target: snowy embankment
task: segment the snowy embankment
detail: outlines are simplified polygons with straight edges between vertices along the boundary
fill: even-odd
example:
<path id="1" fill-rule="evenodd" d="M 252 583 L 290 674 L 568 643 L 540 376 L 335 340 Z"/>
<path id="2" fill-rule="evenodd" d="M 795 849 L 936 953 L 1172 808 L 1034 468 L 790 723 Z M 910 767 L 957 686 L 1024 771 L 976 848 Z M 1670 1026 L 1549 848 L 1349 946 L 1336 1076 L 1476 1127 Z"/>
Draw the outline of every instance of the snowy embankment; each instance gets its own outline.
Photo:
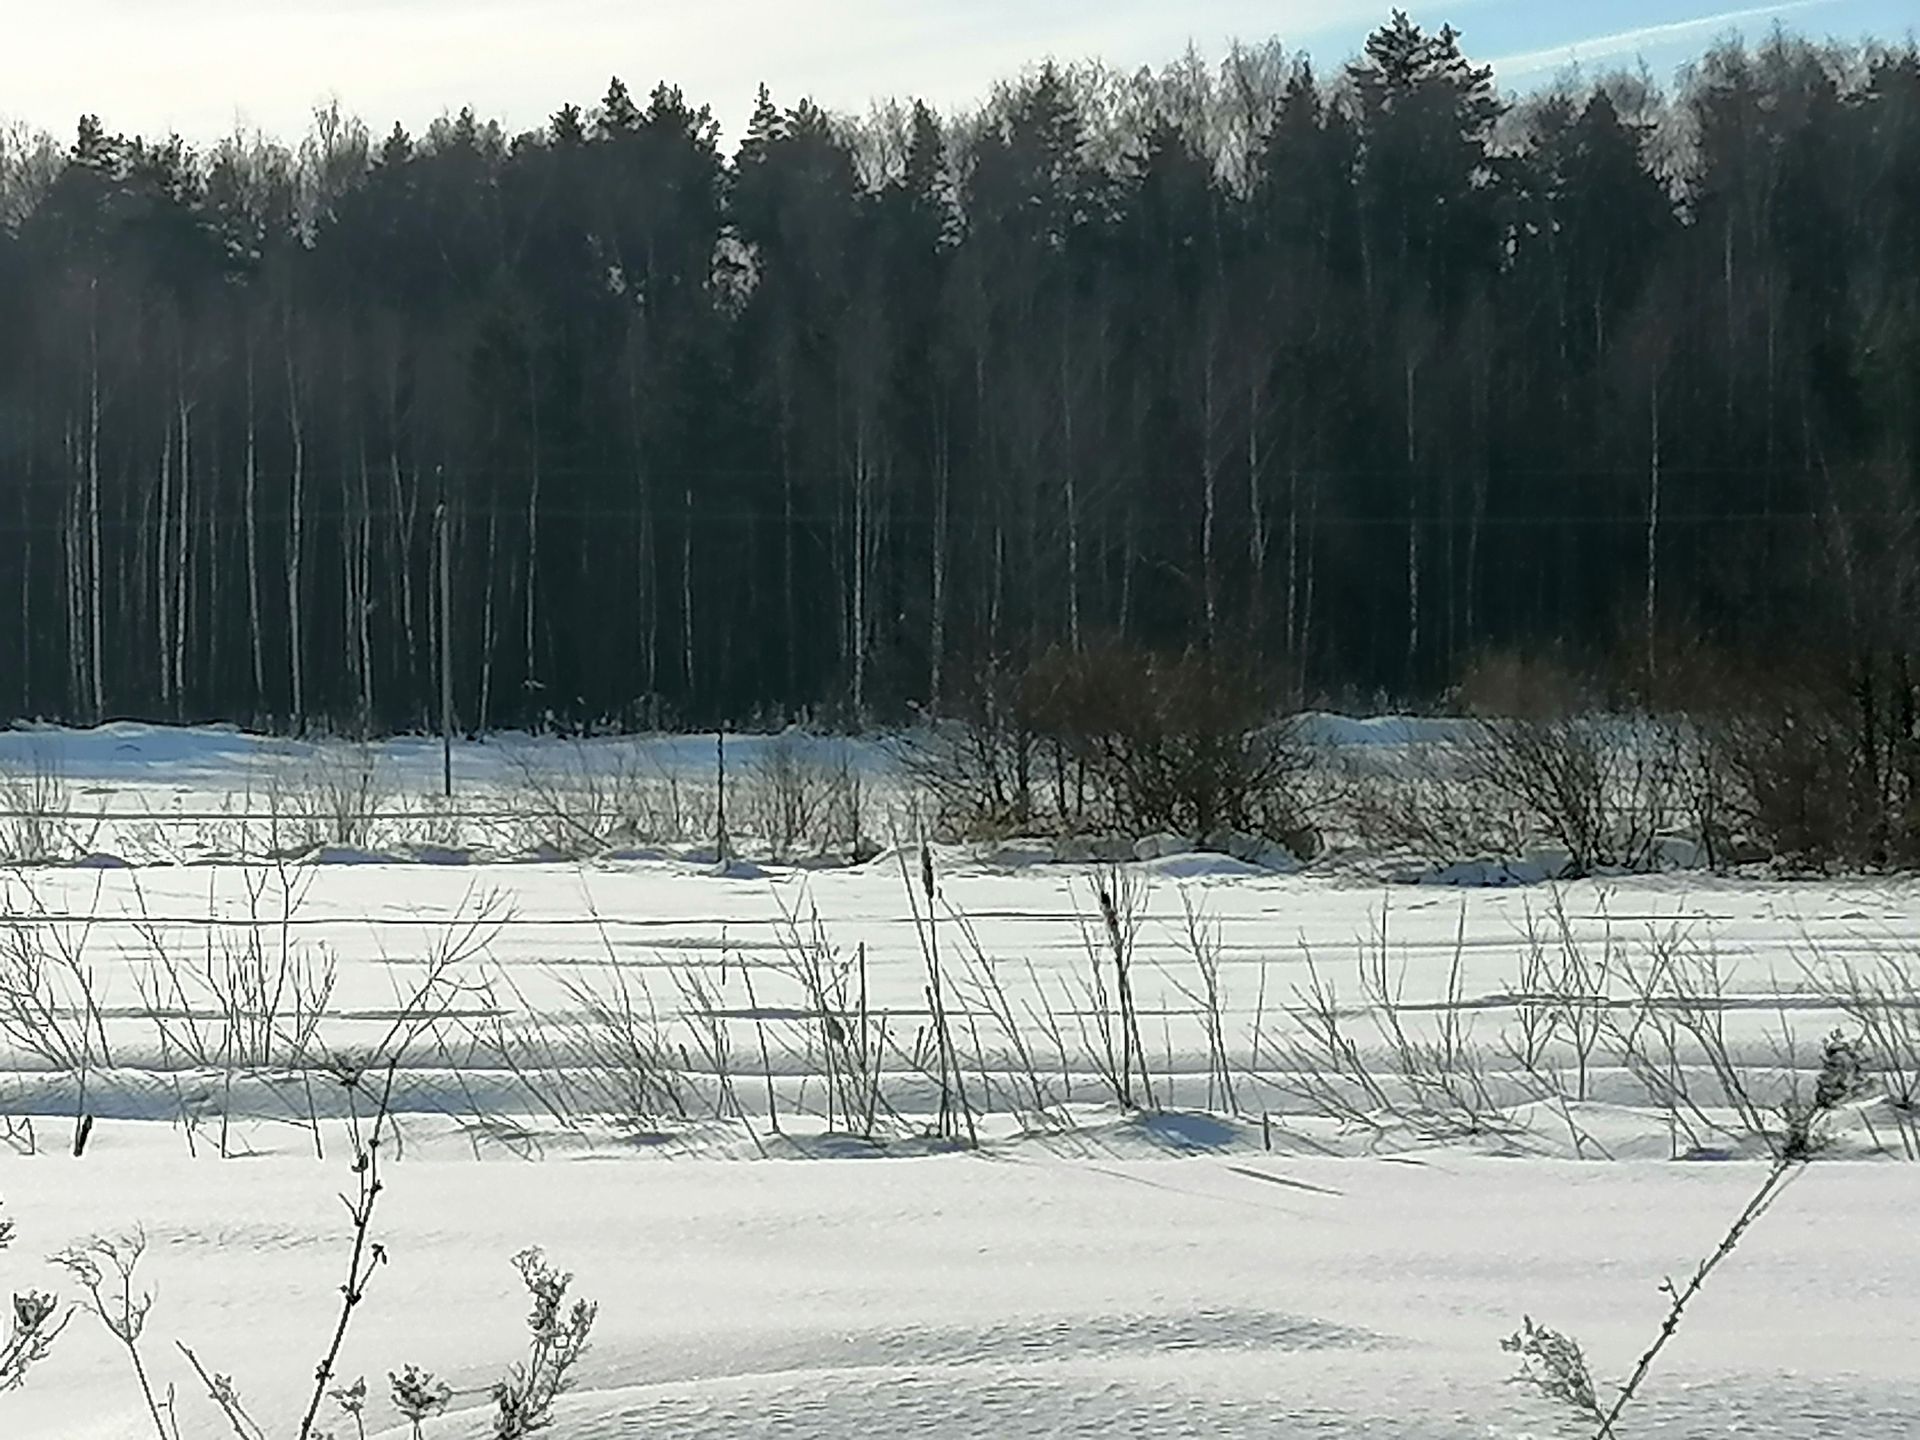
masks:
<path id="1" fill-rule="evenodd" d="M 1866 1063 L 1817 1119 L 1821 1154 L 1713 1278 L 1620 1434 L 1909 1437 L 1920 1423 L 1920 1260 L 1909 1070 L 1920 1034 L 1907 961 L 1920 944 L 1920 886 L 1898 880 L 1790 884 L 1684 875 L 1462 893 L 1269 871 L 1221 857 L 1176 856 L 1120 869 L 993 864 L 960 849 L 932 853 L 933 902 L 913 851 L 828 870 L 714 865 L 664 854 L 572 863 L 218 863 L 217 814 L 246 810 L 291 752 L 244 736 L 117 727 L 0 739 L 56 757 L 69 793 L 182 863 L 31 867 L 9 874 L 0 944 L 0 1193 L 19 1238 L 0 1258 L 0 1289 L 65 1287 L 40 1257 L 87 1234 L 146 1230 L 152 1367 L 178 1386 L 182 1435 L 225 1434 L 172 1341 L 234 1378 L 271 1434 L 292 1433 L 338 1301 L 350 1237 L 337 1193 L 351 1186 L 343 1110 L 364 1105 L 389 1058 L 396 1139 L 372 1233 L 384 1250 L 336 1372 L 370 1377 L 369 1434 L 397 1425 L 381 1377 L 409 1362 L 432 1367 L 457 1393 L 431 1436 L 489 1436 L 487 1387 L 522 1348 L 525 1303 L 507 1259 L 538 1243 L 602 1306 L 593 1346 L 553 1433 L 586 1440 L 618 1436 L 1590 1435 L 1524 1387 L 1497 1343 L 1529 1314 L 1581 1337 L 1603 1382 L 1625 1376 L 1666 1313 L 1657 1285 L 1711 1253 L 1834 1064 L 1836 1030 Z M 117 1438 L 153 1433 L 123 1352 L 82 1316 L 18 1392 L 0 1394 L 0 1434 Z M 384 747 L 386 774 L 419 807 L 440 773 L 435 745 Z M 502 786 L 525 765 L 461 746 L 456 786 Z M 1358 725 L 1383 746 L 1421 743 L 1395 722 Z"/>

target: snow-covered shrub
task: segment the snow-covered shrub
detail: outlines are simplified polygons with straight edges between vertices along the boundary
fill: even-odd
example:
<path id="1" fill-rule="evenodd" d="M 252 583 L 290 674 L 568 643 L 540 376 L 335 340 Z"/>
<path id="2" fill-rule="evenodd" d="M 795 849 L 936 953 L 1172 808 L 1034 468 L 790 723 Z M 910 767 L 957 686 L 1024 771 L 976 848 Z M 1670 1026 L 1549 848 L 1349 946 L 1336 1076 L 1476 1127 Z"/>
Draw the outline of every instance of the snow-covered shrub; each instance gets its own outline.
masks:
<path id="1" fill-rule="evenodd" d="M 1830 1033 L 1822 1047 L 1822 1062 L 1810 1096 L 1801 1095 L 1797 1081 L 1779 1110 L 1785 1126 L 1779 1150 L 1783 1158 L 1804 1159 L 1813 1156 L 1828 1145 L 1825 1123 L 1839 1108 L 1865 1096 L 1872 1088 L 1869 1057 L 1861 1040 L 1837 1029 Z"/>
<path id="2" fill-rule="evenodd" d="M 390 1397 L 395 1409 L 410 1423 L 413 1440 L 421 1440 L 424 1422 L 445 1411 L 453 1396 L 452 1388 L 429 1372 L 409 1363 L 401 1372 L 388 1372 Z M 362 1393 L 357 1398 L 348 1390 L 349 1399 L 364 1400 L 364 1382 L 360 1382 Z M 348 1403 L 341 1406 L 350 1414 L 359 1413 Z"/>
<path id="3" fill-rule="evenodd" d="M 50 1294 L 30 1289 L 13 1293 L 7 1327 L 0 1337 L 0 1392 L 16 1389 L 23 1385 L 32 1366 L 45 1359 L 67 1322 L 65 1317 L 57 1317 L 58 1301 Z M 0 1251 L 7 1249 L 14 1239 L 15 1231 L 12 1221 L 0 1219 Z"/>
<path id="4" fill-rule="evenodd" d="M 1583 1420 L 1598 1424 L 1604 1419 L 1586 1357 L 1580 1344 L 1574 1338 L 1535 1323 L 1530 1316 L 1524 1317 L 1522 1329 L 1501 1342 L 1502 1349 L 1521 1358 L 1521 1371 L 1517 1379 L 1535 1388 L 1548 1399 L 1565 1406 Z"/>
<path id="5" fill-rule="evenodd" d="M 1828 994 L 1858 1032 L 1862 1065 L 1871 1072 L 1884 1097 L 1907 1159 L 1920 1159 L 1920 969 L 1907 957 L 1880 955 L 1861 961 L 1848 956 L 1809 965 L 1810 979 Z"/>
<path id="6" fill-rule="evenodd" d="M 493 1390 L 495 1440 L 520 1440 L 552 1425 L 552 1403 L 569 1387 L 571 1370 L 585 1354 L 598 1305 L 582 1299 L 566 1305 L 573 1276 L 550 1265 L 537 1247 L 517 1254 L 513 1259 L 533 1302 L 528 1318 L 530 1345 L 527 1361 L 515 1364 Z"/>

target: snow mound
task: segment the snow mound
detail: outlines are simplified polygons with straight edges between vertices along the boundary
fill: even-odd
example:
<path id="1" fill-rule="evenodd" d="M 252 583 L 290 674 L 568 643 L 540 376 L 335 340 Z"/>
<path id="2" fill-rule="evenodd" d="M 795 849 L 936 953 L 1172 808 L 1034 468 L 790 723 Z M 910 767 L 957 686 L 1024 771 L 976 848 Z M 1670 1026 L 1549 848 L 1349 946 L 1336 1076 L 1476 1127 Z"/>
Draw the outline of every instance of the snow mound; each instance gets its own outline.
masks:
<path id="1" fill-rule="evenodd" d="M 322 845 L 300 856 L 300 863 L 318 866 L 379 866 L 403 863 L 402 857 L 389 853 L 359 847 L 339 845 Z"/>
<path id="2" fill-rule="evenodd" d="M 1275 871 L 1270 867 L 1222 854 L 1195 852 L 1168 856 L 1144 862 L 1140 867 L 1144 872 L 1155 876 L 1178 880 L 1251 878 L 1271 875 Z"/>
<path id="3" fill-rule="evenodd" d="M 1457 740 L 1472 722 L 1455 718 L 1403 716 L 1352 717 L 1328 712 L 1309 712 L 1297 718 L 1295 733 L 1304 743 L 1333 747 L 1409 746 Z"/>
<path id="4" fill-rule="evenodd" d="M 134 868 L 130 862 L 119 855 L 95 851 L 79 857 L 71 862 L 71 868 L 98 870 L 121 870 Z"/>

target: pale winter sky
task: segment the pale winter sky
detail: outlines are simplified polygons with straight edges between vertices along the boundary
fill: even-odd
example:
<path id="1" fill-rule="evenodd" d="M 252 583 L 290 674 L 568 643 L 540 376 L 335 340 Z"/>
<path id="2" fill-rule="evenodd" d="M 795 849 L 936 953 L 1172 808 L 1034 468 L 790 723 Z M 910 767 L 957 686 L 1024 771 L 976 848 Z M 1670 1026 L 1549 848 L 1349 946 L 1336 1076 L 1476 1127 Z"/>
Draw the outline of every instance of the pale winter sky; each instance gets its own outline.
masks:
<path id="1" fill-rule="evenodd" d="M 82 110 L 99 111 L 111 129 L 152 134 L 175 130 L 201 144 L 244 126 L 292 139 L 305 132 L 313 107 L 333 97 L 381 131 L 397 119 L 415 130 L 464 103 L 516 130 L 536 127 L 567 99 L 591 106 L 616 72 L 640 95 L 665 77 L 714 110 L 735 135 L 763 79 L 783 106 L 808 95 L 830 109 L 861 111 L 877 94 L 920 95 L 944 109 L 969 106 L 995 81 L 1038 59 L 1097 57 L 1126 68 L 1173 59 L 1190 44 L 1216 58 L 1230 39 L 1279 37 L 1329 69 L 1356 54 L 1366 33 L 1387 16 L 1392 0 L 726 0 L 708 5 L 695 0 L 0 0 L 7 41 L 0 53 L 0 115 L 66 134 Z M 1408 0 L 1415 19 L 1431 27 L 1454 22 L 1471 56 L 1495 62 L 1503 87 L 1525 90 L 1576 60 L 1599 70 L 1643 57 L 1662 80 L 1713 38 L 1736 30 L 1756 39 L 1778 21 L 1813 36 L 1904 38 L 1916 24 L 1913 0 L 1448 0 Z"/>

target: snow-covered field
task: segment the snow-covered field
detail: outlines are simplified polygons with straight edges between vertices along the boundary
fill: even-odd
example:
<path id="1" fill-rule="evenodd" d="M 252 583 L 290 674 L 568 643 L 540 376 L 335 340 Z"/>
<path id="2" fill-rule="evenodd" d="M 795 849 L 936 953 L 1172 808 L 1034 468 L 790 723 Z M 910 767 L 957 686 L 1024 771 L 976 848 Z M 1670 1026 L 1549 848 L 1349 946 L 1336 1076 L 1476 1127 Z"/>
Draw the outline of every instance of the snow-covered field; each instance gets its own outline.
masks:
<path id="1" fill-rule="evenodd" d="M 349 1331 L 339 1373 L 369 1377 L 368 1434 L 408 1434 L 386 1400 L 388 1370 L 427 1365 L 457 1392 L 429 1436 L 490 1436 L 488 1386 L 524 1349 L 524 1300 L 509 1257 L 537 1243 L 601 1306 L 592 1349 L 557 1413 L 556 1436 L 1538 1436 L 1591 1433 L 1524 1386 L 1498 1343 L 1529 1314 L 1584 1340 L 1606 1396 L 1660 1329 L 1663 1276 L 1691 1274 L 1766 1176 L 1789 1109 L 1811 1103 L 1830 1032 L 1857 1033 L 1862 1006 L 1896 1038 L 1920 1027 L 1911 992 L 1881 991 L 1920 943 L 1920 887 L 1906 881 L 1791 883 L 1685 875 L 1508 889 L 1387 888 L 1341 872 L 1281 874 L 1219 857 L 1177 855 L 1111 872 L 936 850 L 930 906 L 916 850 L 841 868 L 716 867 L 693 846 L 561 864 L 449 843 L 438 864 L 392 863 L 378 844 L 267 863 L 219 828 L 301 755 L 235 735 L 123 728 L 0 737 L 0 758 L 56 765 L 71 806 L 95 811 L 94 862 L 13 871 L 0 950 L 0 1105 L 15 1144 L 0 1154 L 0 1195 L 18 1238 L 0 1258 L 0 1288 L 75 1288 L 44 1256 L 86 1235 L 145 1230 L 149 1366 L 177 1395 L 182 1436 L 230 1434 L 173 1341 L 233 1378 L 270 1435 L 292 1435 L 337 1310 L 350 1241 L 344 1069 L 394 1055 L 394 1137 L 371 1234 L 385 1252 Z M 1875 1061 L 1818 1126 L 1829 1144 L 1712 1278 L 1619 1434 L 1904 1437 L 1920 1433 L 1920 1199 L 1898 1066 Z M 95 1320 L 78 1317 L 20 1391 L 0 1394 L 0 1435 L 114 1437 L 153 1433 L 132 1369 Z M 437 745 L 385 747 L 385 783 L 422 811 L 440 774 Z M 456 789 L 508 791 L 498 747 L 460 749 Z M 667 749 L 658 774 L 710 764 L 694 740 Z M 1138 1054 L 1120 1007 L 1115 928 L 1135 1008 Z M 82 1159 L 69 1155 L 79 1113 L 95 1117 Z"/>

